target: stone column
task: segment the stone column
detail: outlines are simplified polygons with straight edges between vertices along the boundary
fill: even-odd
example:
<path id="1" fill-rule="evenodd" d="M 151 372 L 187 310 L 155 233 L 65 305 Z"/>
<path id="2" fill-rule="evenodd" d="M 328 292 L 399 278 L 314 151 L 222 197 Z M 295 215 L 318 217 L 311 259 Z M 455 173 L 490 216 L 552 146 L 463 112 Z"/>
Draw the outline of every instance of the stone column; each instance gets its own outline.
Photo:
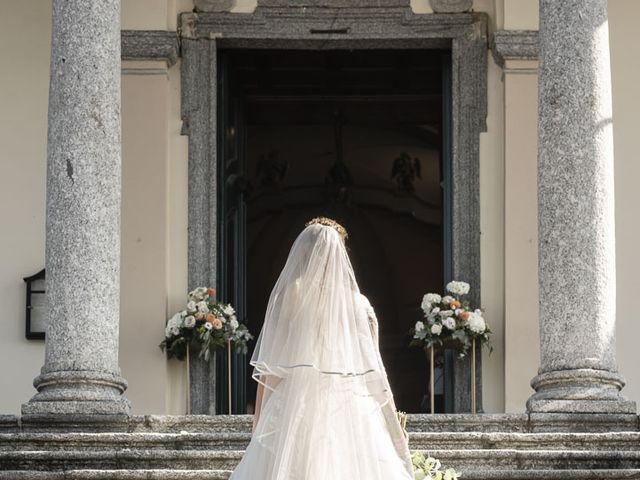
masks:
<path id="1" fill-rule="evenodd" d="M 33 382 L 39 392 L 21 409 L 24 415 L 55 414 L 123 414 L 129 412 L 129 403 L 122 395 L 127 386 L 118 367 L 121 163 L 120 114 L 120 0 L 54 0 L 48 123 L 46 243 L 47 310 L 48 314 L 45 361 L 40 374 Z"/>
<path id="2" fill-rule="evenodd" d="M 635 413 L 635 404 L 619 395 L 625 380 L 616 372 L 615 347 L 615 328 L 616 310 L 612 110 L 607 8 L 607 0 L 540 0 L 539 133 L 538 176 L 539 236 L 539 286 L 541 363 L 538 374 L 531 383 L 536 392 L 527 403 L 528 412 L 603 413 Z"/>

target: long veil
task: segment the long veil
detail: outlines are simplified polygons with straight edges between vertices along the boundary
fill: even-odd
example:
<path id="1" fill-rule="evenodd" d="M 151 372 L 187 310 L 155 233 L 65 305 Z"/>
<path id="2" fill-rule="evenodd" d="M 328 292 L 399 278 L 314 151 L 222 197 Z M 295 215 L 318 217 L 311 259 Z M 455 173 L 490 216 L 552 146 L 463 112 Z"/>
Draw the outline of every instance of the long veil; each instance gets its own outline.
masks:
<path id="1" fill-rule="evenodd" d="M 382 480 L 412 478 L 394 450 L 380 410 L 393 399 L 377 345 L 373 340 L 366 311 L 347 252 L 338 232 L 334 228 L 318 223 L 306 227 L 295 240 L 285 265 L 270 295 L 263 325 L 250 361 L 253 379 L 265 386 L 264 393 L 255 409 L 261 412 L 253 437 L 263 447 L 259 463 L 272 471 L 260 473 L 260 479 L 318 479 L 363 478 Z"/>

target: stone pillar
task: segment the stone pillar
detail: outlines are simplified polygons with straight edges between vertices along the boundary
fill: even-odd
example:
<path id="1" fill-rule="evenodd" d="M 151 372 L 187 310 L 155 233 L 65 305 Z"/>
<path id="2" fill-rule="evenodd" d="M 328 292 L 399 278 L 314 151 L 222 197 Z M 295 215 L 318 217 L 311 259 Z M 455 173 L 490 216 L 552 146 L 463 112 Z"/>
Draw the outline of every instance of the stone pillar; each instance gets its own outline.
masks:
<path id="1" fill-rule="evenodd" d="M 38 393 L 21 409 L 24 415 L 57 414 L 124 414 L 129 412 L 129 403 L 122 395 L 127 386 L 118 367 L 121 163 L 120 114 L 120 0 L 54 0 L 48 123 L 46 239 L 47 315 L 45 362 L 40 375 L 33 381 Z"/>
<path id="2" fill-rule="evenodd" d="M 625 381 L 616 371 L 615 348 L 615 328 L 616 310 L 612 110 L 607 8 L 607 0 L 540 0 L 539 135 L 538 174 L 539 238 L 539 286 L 541 363 L 538 374 L 531 383 L 536 392 L 527 402 L 528 412 L 601 413 L 634 413 L 636 405 L 619 395 Z"/>

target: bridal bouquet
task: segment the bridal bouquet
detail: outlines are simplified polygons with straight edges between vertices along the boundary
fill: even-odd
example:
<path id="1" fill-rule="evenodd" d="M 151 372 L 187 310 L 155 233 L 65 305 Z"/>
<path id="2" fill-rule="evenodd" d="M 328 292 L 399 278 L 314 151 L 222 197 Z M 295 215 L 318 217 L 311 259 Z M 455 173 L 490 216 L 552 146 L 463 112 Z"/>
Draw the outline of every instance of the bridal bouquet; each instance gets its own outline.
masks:
<path id="1" fill-rule="evenodd" d="M 440 470 L 441 466 L 441 462 L 433 457 L 425 457 L 422 452 L 414 452 L 412 456 L 412 460 L 414 468 L 414 474 L 415 480 L 456 480 L 460 477 L 460 473 L 451 468 L 446 469 L 444 472 Z"/>
<path id="2" fill-rule="evenodd" d="M 470 287 L 468 283 L 457 281 L 452 281 L 445 286 L 448 294 L 444 296 L 433 293 L 424 294 L 421 305 L 426 321 L 418 321 L 411 331 L 412 337 L 410 346 L 417 346 L 427 349 L 442 345 L 447 341 L 454 340 L 460 345 L 460 356 L 464 356 L 474 341 L 490 346 L 490 330 L 484 318 L 480 309 L 473 309 L 463 297 L 468 294 Z"/>
<path id="3" fill-rule="evenodd" d="M 205 360 L 209 359 L 211 352 L 223 349 L 229 341 L 237 353 L 247 353 L 247 341 L 253 338 L 246 326 L 239 322 L 231 305 L 216 300 L 216 292 L 214 288 L 199 287 L 189 293 L 186 309 L 177 313 L 168 320 L 165 330 L 165 337 L 159 346 L 162 350 L 167 352 L 169 358 L 174 357 L 181 360 L 185 358 L 188 345 L 194 346 L 200 349 L 199 356 Z"/>

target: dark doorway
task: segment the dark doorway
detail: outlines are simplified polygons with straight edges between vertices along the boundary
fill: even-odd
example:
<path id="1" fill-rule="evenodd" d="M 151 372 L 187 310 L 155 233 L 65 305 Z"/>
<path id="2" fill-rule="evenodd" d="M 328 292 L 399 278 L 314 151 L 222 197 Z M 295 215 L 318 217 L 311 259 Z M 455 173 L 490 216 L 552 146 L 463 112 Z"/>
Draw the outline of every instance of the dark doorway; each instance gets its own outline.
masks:
<path id="1" fill-rule="evenodd" d="M 222 296 L 235 304 L 240 316 L 257 336 L 261 328 L 268 298 L 293 242 L 307 220 L 320 214 L 338 219 L 349 231 L 348 248 L 361 290 L 372 302 L 380 322 L 380 348 L 398 408 L 410 412 L 424 412 L 427 408 L 428 363 L 423 351 L 408 347 L 410 327 L 423 317 L 419 307 L 423 293 L 441 291 L 450 261 L 448 215 L 450 204 L 448 121 L 450 56 L 447 50 L 232 50 L 220 52 L 219 101 L 219 169 L 218 216 L 220 233 L 218 286 Z M 248 364 L 254 341 L 247 357 L 233 356 L 233 413 L 252 413 L 256 387 Z M 218 412 L 226 413 L 226 359 L 220 357 L 218 371 Z M 453 384 L 444 374 L 437 384 L 438 411 L 447 411 L 444 392 Z"/>

